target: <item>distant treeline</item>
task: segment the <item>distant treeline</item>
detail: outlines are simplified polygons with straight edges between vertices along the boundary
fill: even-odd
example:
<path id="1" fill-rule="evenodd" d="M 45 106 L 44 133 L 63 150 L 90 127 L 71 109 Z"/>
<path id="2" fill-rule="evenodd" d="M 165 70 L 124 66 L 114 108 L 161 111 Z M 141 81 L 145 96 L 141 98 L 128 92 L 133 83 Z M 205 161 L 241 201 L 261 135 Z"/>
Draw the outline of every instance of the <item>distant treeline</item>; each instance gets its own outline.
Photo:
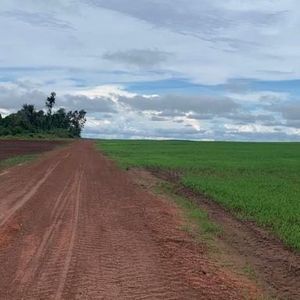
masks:
<path id="1" fill-rule="evenodd" d="M 86 112 L 83 110 L 67 111 L 63 108 L 60 108 L 54 112 L 53 108 L 55 104 L 56 95 L 53 91 L 45 102 L 46 110 L 36 110 L 34 105 L 26 104 L 23 105 L 22 109 L 3 118 L 0 113 L 0 136 L 18 136 L 41 137 L 50 136 L 64 138 L 80 137 L 82 129 L 86 121 Z"/>

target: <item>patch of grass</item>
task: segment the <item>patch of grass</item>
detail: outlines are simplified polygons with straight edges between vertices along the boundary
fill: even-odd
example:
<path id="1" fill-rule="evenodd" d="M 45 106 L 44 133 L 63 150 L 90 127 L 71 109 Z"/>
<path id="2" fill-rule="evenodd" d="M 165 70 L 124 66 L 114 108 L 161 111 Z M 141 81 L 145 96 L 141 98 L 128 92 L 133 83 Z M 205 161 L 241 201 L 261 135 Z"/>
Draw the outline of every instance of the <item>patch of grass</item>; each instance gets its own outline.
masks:
<path id="1" fill-rule="evenodd" d="M 181 183 L 185 186 L 210 197 L 232 211 L 238 217 L 254 221 L 258 224 L 271 230 L 287 244 L 295 249 L 300 249 L 300 143 L 248 143 L 214 142 L 168 141 L 138 141 L 104 140 L 98 142 L 96 146 L 112 158 L 117 160 L 120 166 L 124 168 L 130 167 L 157 168 L 182 174 Z"/>
<path id="2" fill-rule="evenodd" d="M 257 276 L 254 270 L 251 265 L 248 264 L 244 266 L 243 270 L 246 276 L 251 279 L 254 280 L 258 279 L 257 278 Z"/>
<path id="3" fill-rule="evenodd" d="M 156 186 L 155 191 L 158 193 L 162 193 L 166 195 L 169 195 L 172 200 L 184 211 L 184 215 L 188 222 L 183 225 L 182 229 L 190 234 L 195 235 L 201 235 L 201 240 L 206 239 L 213 239 L 222 232 L 221 228 L 210 220 L 208 214 L 200 209 L 197 205 L 193 203 L 189 200 L 183 197 L 176 195 L 173 191 L 173 186 L 166 182 L 162 182 Z"/>
<path id="4" fill-rule="evenodd" d="M 0 161 L 0 170 L 4 169 L 17 165 L 30 162 L 31 161 L 37 158 L 37 155 L 35 154 L 32 154 L 28 155 L 22 155 L 13 157 Z"/>

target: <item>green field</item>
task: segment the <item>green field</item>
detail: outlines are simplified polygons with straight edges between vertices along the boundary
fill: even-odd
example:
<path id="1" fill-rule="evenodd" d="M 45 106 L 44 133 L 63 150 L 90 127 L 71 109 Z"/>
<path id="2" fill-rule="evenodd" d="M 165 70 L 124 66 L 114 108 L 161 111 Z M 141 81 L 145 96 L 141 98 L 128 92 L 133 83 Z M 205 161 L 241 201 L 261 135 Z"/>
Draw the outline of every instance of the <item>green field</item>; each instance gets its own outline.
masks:
<path id="1" fill-rule="evenodd" d="M 300 143 L 247 143 L 213 142 L 165 141 L 138 141 L 102 140 L 97 143 L 98 147 L 112 158 L 117 160 L 121 167 L 127 167 L 158 168 L 166 170 L 176 170 L 181 172 L 182 176 L 181 180 L 183 185 L 200 192 L 212 198 L 235 213 L 238 217 L 250 220 L 255 220 L 258 224 L 271 230 L 287 244 L 295 249 L 300 250 Z"/>

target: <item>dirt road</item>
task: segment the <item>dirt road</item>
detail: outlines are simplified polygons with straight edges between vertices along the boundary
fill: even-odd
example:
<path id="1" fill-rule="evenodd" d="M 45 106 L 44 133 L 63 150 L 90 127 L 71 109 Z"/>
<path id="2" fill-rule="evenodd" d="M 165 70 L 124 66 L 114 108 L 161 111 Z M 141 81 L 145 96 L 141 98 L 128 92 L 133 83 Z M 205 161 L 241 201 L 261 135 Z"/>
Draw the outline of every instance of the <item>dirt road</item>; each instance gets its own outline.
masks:
<path id="1" fill-rule="evenodd" d="M 128 179 L 125 173 L 119 170 L 108 160 L 94 149 L 92 142 L 80 141 L 61 149 L 55 150 L 33 164 L 14 168 L 0 178 L 0 299 L 239 299 L 256 297 L 257 290 L 248 282 L 218 267 L 208 259 L 201 245 L 195 243 L 189 235 L 180 229 L 181 220 L 176 208 L 165 200 L 158 198 L 139 188 Z"/>

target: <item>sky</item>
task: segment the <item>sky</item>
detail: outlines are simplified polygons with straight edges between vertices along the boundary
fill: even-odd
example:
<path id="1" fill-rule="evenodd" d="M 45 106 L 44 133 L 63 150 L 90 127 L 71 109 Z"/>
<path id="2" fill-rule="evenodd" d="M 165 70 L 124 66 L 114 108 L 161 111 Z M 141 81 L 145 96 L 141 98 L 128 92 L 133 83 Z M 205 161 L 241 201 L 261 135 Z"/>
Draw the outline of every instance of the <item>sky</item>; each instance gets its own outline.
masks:
<path id="1" fill-rule="evenodd" d="M 256 141 L 300 141 L 300 34 L 300 2 L 295 0 L 89 0 L 0 0 L 0 113 L 4 116 L 17 110 L 25 103 L 33 104 L 39 109 L 43 107 L 46 97 L 54 90 L 57 94 L 57 105 L 69 110 L 82 109 L 87 110 L 87 121 L 82 136 L 92 138 L 223 140 Z"/>

